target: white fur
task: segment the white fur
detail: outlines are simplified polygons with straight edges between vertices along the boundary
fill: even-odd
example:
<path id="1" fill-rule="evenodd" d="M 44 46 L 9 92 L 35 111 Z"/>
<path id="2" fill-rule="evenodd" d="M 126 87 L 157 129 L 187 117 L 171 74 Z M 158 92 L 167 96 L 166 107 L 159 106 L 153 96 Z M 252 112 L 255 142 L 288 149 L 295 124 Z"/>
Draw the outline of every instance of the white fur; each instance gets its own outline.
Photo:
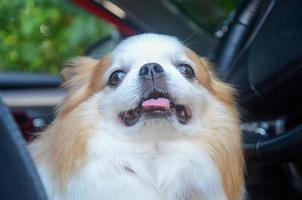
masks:
<path id="1" fill-rule="evenodd" d="M 38 166 L 50 199 L 55 200 L 102 200 L 116 200 L 120 199 L 137 200 L 183 200 L 192 199 L 215 200 L 227 200 L 222 184 L 221 176 L 214 161 L 210 158 L 210 148 L 205 144 L 194 145 L 186 140 L 187 136 L 207 133 L 207 125 L 203 120 L 204 102 L 209 101 L 219 109 L 224 109 L 207 90 L 199 84 L 189 81 L 180 74 L 175 67 L 174 63 L 188 63 L 194 68 L 194 64 L 185 54 L 185 47 L 176 39 L 172 37 L 154 34 L 145 34 L 138 36 L 132 37 L 121 43 L 112 54 L 112 64 L 104 75 L 106 80 L 114 70 L 121 68 L 128 70 L 128 74 L 121 85 L 114 89 L 108 86 L 93 96 L 83 105 L 86 111 L 83 115 L 89 115 L 91 109 L 97 109 L 100 114 L 99 122 L 93 133 L 89 133 L 88 151 L 84 167 L 80 169 L 71 177 L 64 195 L 62 195 L 51 177 L 51 163 L 46 159 Z M 133 126 L 126 127 L 118 121 L 117 115 L 122 111 L 136 107 L 140 99 L 138 92 L 140 88 L 138 77 L 138 71 L 142 65 L 151 62 L 155 62 L 162 65 L 167 75 L 168 88 L 178 103 L 189 105 L 193 112 L 193 118 L 189 124 L 185 125 L 180 124 L 175 117 L 164 119 L 142 120 Z"/>

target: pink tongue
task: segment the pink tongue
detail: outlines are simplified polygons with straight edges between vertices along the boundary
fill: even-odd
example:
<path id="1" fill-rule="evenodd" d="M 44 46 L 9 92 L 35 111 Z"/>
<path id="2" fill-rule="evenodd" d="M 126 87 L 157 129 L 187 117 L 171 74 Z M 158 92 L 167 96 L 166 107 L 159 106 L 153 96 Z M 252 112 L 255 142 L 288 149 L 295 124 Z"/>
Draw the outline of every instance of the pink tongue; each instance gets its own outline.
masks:
<path id="1" fill-rule="evenodd" d="M 165 98 L 159 98 L 157 99 L 151 99 L 147 100 L 142 103 L 142 107 L 146 109 L 168 109 L 170 108 L 170 104 L 169 99 Z"/>

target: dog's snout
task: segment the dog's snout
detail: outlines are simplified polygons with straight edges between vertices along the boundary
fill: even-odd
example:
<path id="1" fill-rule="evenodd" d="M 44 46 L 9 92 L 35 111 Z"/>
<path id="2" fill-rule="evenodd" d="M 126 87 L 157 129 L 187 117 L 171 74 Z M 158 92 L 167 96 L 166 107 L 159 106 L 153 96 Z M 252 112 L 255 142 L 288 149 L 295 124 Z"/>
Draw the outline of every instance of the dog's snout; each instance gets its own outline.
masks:
<path id="1" fill-rule="evenodd" d="M 161 65 L 160 65 L 156 63 L 146 63 L 148 64 L 144 64 L 141 68 L 139 72 L 139 76 L 149 79 L 155 79 L 162 75 L 163 75 L 164 71 L 164 70 Z"/>

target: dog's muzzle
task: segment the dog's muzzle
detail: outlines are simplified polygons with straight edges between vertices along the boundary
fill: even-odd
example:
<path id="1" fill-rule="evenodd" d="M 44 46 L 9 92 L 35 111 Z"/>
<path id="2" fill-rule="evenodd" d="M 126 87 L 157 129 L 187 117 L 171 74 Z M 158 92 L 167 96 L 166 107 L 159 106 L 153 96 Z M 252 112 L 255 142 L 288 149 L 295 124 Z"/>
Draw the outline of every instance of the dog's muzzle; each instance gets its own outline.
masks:
<path id="1" fill-rule="evenodd" d="M 191 109 L 188 106 L 177 104 L 174 100 L 168 89 L 164 69 L 159 64 L 155 63 L 147 63 L 141 67 L 139 73 L 141 88 L 141 99 L 137 107 L 133 109 L 121 112 L 119 116 L 122 122 L 127 126 L 131 126 L 138 122 L 140 118 L 148 119 L 153 118 L 160 118 L 164 119 L 170 117 L 174 114 L 178 120 L 182 124 L 186 124 L 191 119 L 192 115 Z"/>

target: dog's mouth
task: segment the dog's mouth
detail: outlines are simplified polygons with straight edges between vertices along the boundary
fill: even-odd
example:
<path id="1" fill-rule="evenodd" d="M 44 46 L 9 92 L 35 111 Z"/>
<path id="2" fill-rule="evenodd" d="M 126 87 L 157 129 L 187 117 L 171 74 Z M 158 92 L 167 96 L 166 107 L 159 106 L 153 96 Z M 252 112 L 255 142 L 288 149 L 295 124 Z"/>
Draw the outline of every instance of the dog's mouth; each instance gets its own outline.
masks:
<path id="1" fill-rule="evenodd" d="M 165 93 L 156 91 L 152 91 L 146 98 L 142 98 L 140 102 L 136 108 L 129 110 L 121 112 L 119 116 L 122 122 L 127 126 L 131 126 L 138 122 L 141 117 L 148 119 L 153 118 L 167 118 L 173 115 L 175 115 L 180 124 L 187 124 L 191 118 L 192 114 L 191 110 L 188 106 L 175 103 L 173 99 L 169 93 Z"/>

